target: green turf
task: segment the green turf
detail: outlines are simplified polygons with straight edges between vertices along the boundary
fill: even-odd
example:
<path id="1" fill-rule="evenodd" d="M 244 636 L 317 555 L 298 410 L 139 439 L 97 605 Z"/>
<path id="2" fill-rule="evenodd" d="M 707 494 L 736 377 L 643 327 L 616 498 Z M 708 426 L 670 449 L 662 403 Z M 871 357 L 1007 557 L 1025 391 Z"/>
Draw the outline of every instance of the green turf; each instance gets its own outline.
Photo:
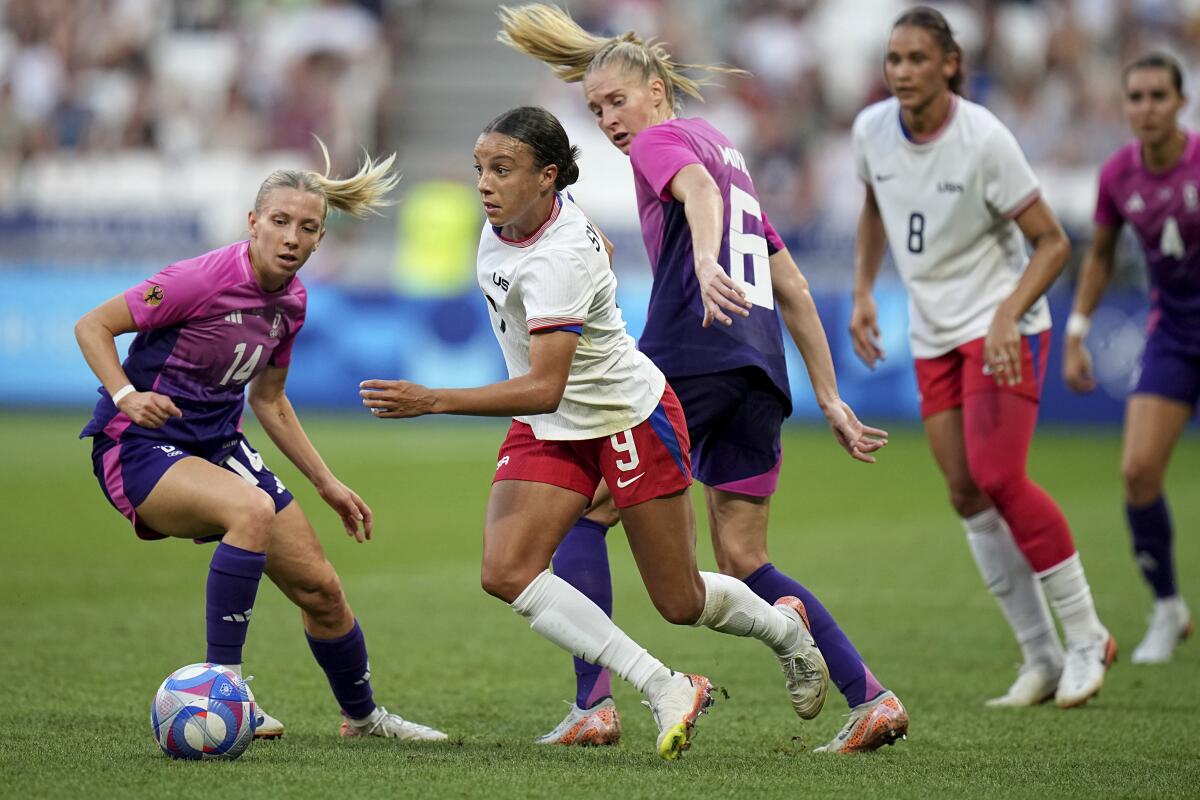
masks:
<path id="1" fill-rule="evenodd" d="M 103 499 L 91 475 L 87 444 L 74 439 L 81 417 L 0 415 L 0 485 L 4 524 L 0 558 L 0 796 L 343 797 L 923 797 L 1196 796 L 1200 782 L 1200 737 L 1190 723 L 1200 705 L 1200 643 L 1187 643 L 1167 667 L 1132 667 L 1124 657 L 1111 674 L 1101 697 L 1080 710 L 986 711 L 980 701 L 1006 688 L 1019 657 L 1009 632 L 976 572 L 918 429 L 900 428 L 875 468 L 849 462 L 821 430 L 789 430 L 786 467 L 773 512 L 772 547 L 775 562 L 798 575 L 831 607 L 878 675 L 904 699 L 912 715 L 911 739 L 877 754 L 846 759 L 809 754 L 841 726 L 844 709 L 835 695 L 818 721 L 801 724 L 791 712 L 774 659 L 759 645 L 659 621 L 643 592 L 619 529 L 611 535 L 617 620 L 671 666 L 707 673 L 732 696 L 701 721 L 698 740 L 682 761 L 668 765 L 653 756 L 653 722 L 632 689 L 616 687 L 625 733 L 620 747 L 593 751 L 537 748 L 528 741 L 557 722 L 573 692 L 569 659 L 477 586 L 482 510 L 502 426 L 497 424 L 389 423 L 338 418 L 310 420 L 309 431 L 336 472 L 372 504 L 378 521 L 375 541 L 359 546 L 343 537 L 333 516 L 255 428 L 249 434 L 312 515 L 368 636 L 377 697 L 395 711 L 451 732 L 453 744 L 417 746 L 381 740 L 342 742 L 336 736 L 337 710 L 305 644 L 296 613 L 268 583 L 260 593 L 246 653 L 257 697 L 288 726 L 284 740 L 255 744 L 235 763 L 175 763 L 162 756 L 149 734 L 148 707 L 155 688 L 168 671 L 203 657 L 202 594 L 210 548 L 179 542 L 140 543 Z M 1102 616 L 1128 654 L 1141 636 L 1149 602 L 1128 552 L 1117 468 L 1120 444 L 1115 431 L 1041 431 L 1032 453 L 1032 473 L 1061 502 L 1073 525 Z M 1169 487 L 1179 533 L 1179 565 L 1184 585 L 1199 599 L 1200 443 L 1192 432 L 1176 452 Z M 699 561 L 711 569 L 712 557 L 702 530 Z"/>

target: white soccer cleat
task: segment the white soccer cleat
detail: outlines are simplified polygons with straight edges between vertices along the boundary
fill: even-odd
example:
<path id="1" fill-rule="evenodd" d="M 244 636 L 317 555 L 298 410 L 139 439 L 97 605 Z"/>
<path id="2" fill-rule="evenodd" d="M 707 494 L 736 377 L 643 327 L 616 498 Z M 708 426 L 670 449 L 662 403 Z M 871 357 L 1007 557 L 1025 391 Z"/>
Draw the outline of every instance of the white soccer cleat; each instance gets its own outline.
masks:
<path id="1" fill-rule="evenodd" d="M 256 706 L 256 724 L 254 732 L 254 739 L 263 740 L 269 740 L 278 739 L 282 737 L 284 733 L 284 726 L 282 722 L 268 714 L 260 706 Z"/>
<path id="2" fill-rule="evenodd" d="M 378 706 L 371 715 L 362 720 L 343 719 L 340 729 L 340 736 L 348 738 L 372 736 L 386 738 L 393 738 L 410 741 L 444 741 L 448 739 L 447 734 L 433 728 L 404 719 L 398 715 L 389 713 L 384 707 Z"/>
<path id="3" fill-rule="evenodd" d="M 1063 670 L 1062 665 L 1039 663 L 1024 663 L 1020 668 L 1017 678 L 1004 695 L 985 701 L 985 706 L 994 708 L 1011 707 L 1030 707 L 1039 705 L 1055 697 Z"/>
<path id="4" fill-rule="evenodd" d="M 651 710 L 660 732 L 656 744 L 658 755 L 665 760 L 676 760 L 690 747 L 693 728 L 696 721 L 714 701 L 711 695 L 713 685 L 705 676 L 673 673 L 667 686 L 654 697 L 642 703 Z"/>
<path id="5" fill-rule="evenodd" d="M 567 716 L 550 732 L 536 740 L 536 744 L 554 744 L 584 746 L 616 745 L 619 741 L 621 733 L 619 716 L 613 700 L 610 696 L 588 709 L 581 709 L 572 702 Z"/>
<path id="6" fill-rule="evenodd" d="M 1193 633 L 1195 627 L 1190 612 L 1180 596 L 1168 599 L 1156 601 L 1153 611 L 1149 618 L 1149 626 L 1144 638 L 1134 650 L 1131 656 L 1131 662 L 1138 664 L 1156 664 L 1169 662 L 1176 646 Z"/>
<path id="7" fill-rule="evenodd" d="M 1056 692 L 1055 699 L 1058 706 L 1064 709 L 1080 706 L 1099 693 L 1107 670 L 1117 658 L 1117 645 L 1115 639 L 1106 631 L 1104 636 L 1086 644 L 1068 648 L 1061 677 Z"/>
<path id="8" fill-rule="evenodd" d="M 797 627 L 794 643 L 785 656 L 780 654 L 779 659 L 784 671 L 787 689 L 794 709 L 801 718 L 807 720 L 815 718 L 822 710 L 827 694 L 829 679 L 828 667 L 811 634 L 807 613 L 802 601 L 793 596 L 785 596 L 776 601 L 775 608 L 794 621 Z"/>
<path id="9" fill-rule="evenodd" d="M 906 709 L 892 691 L 885 691 L 877 697 L 852 709 L 848 721 L 833 740 L 813 751 L 817 753 L 831 753 L 848 755 L 854 753 L 869 752 L 894 743 L 898 740 L 907 738 L 909 719 Z"/>

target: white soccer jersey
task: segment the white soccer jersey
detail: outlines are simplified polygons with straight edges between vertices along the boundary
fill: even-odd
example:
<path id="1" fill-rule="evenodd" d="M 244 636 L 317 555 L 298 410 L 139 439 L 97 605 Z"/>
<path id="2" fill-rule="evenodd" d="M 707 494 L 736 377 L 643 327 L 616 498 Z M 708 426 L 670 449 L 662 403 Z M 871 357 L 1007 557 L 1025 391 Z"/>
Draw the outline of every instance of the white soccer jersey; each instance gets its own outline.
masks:
<path id="1" fill-rule="evenodd" d="M 582 440 L 608 436 L 633 427 L 647 419 L 661 400 L 666 384 L 663 374 L 637 347 L 627 331 L 615 298 L 616 282 L 600 237 L 576 205 L 560 195 L 550 219 L 528 239 L 517 243 L 503 239 L 490 224 L 484 224 L 478 252 L 477 279 L 493 313 L 493 330 L 501 347 L 511 378 L 530 372 L 530 338 L 539 330 L 569 329 L 579 331 L 580 338 L 562 400 L 556 412 L 515 418 L 530 425 L 536 438 L 546 440 Z"/>
<path id="2" fill-rule="evenodd" d="M 979 105 L 955 96 L 947 122 L 931 141 L 919 144 L 909 140 L 901 126 L 899 102 L 893 97 L 860 111 L 853 125 L 853 143 L 859 176 L 874 191 L 893 257 L 909 292 L 911 348 L 916 358 L 933 358 L 986 334 L 998 305 L 1014 290 L 1028 262 L 1023 235 L 1013 220 L 1040 196 L 1039 184 L 1013 135 L 990 111 Z M 1022 335 L 1042 332 L 1052 325 L 1045 297 L 1039 298 L 1018 323 Z"/>

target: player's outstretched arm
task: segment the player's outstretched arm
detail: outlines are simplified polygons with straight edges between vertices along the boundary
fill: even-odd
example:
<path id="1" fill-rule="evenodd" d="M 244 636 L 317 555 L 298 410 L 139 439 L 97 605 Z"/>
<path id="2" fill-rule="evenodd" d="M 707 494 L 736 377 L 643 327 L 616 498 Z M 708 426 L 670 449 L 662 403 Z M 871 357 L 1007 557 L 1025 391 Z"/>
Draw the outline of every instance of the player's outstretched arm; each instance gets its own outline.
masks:
<path id="1" fill-rule="evenodd" d="M 360 394 L 364 405 L 378 418 L 406 418 L 432 414 L 491 416 L 521 416 L 554 412 L 558 408 L 565 390 L 573 358 L 578 345 L 579 335 L 569 331 L 552 331 L 532 335 L 530 346 L 530 372 L 517 377 L 480 387 L 460 389 L 432 389 L 409 381 L 372 379 L 360 383 Z"/>
<path id="2" fill-rule="evenodd" d="M 1063 379 L 1070 389 L 1077 392 L 1090 392 L 1096 388 L 1091 358 L 1084 341 L 1090 325 L 1090 318 L 1110 282 L 1114 266 L 1119 229 L 1098 224 L 1088 253 L 1083 262 L 1070 316 L 1068 320 L 1064 348 Z"/>
<path id="3" fill-rule="evenodd" d="M 865 188 L 865 195 L 857 226 L 855 257 L 855 276 L 851 320 L 849 330 L 855 352 L 869 368 L 874 369 L 876 362 L 884 360 L 886 356 L 880 344 L 880 332 L 872 292 L 886 247 L 886 233 L 873 190 L 868 184 Z"/>
<path id="4" fill-rule="evenodd" d="M 708 327 L 715 321 L 728 327 L 733 321 L 729 314 L 747 317 L 752 304 L 746 297 L 744 291 L 720 265 L 718 260 L 723 234 L 724 204 L 720 191 L 710 173 L 702 165 L 693 163 L 681 168 L 672 179 L 669 188 L 673 197 L 683 205 L 691 234 L 695 269 L 705 313 L 702 326 Z"/>
<path id="5" fill-rule="evenodd" d="M 769 262 L 774 296 L 784 322 L 804 360 L 817 401 L 839 442 L 850 455 L 861 461 L 872 463 L 876 460 L 871 454 L 888 443 L 886 431 L 865 426 L 858 420 L 851 408 L 840 399 L 834 366 L 826 335 L 806 280 L 786 248 L 770 256 Z"/>
<path id="6" fill-rule="evenodd" d="M 339 516 L 348 535 L 360 543 L 372 537 L 373 517 L 370 508 L 356 493 L 336 478 L 321 457 L 303 429 L 285 391 L 288 368 L 269 366 L 248 387 L 248 400 L 252 410 L 269 437 L 314 486 L 322 498 Z"/>
<path id="7" fill-rule="evenodd" d="M 1021 383 L 1021 337 L 1018 322 L 1028 309 L 1047 291 L 1064 269 L 1070 250 L 1069 241 L 1057 219 L 1044 200 L 1040 198 L 1017 216 L 1016 221 L 1022 232 L 1034 249 L 1027 267 L 1013 292 L 998 306 L 984 341 L 984 357 L 997 383 L 1015 385 Z"/>
<path id="8" fill-rule="evenodd" d="M 168 396 L 153 392 L 138 392 L 133 390 L 131 383 L 123 369 L 115 345 L 116 336 L 137 330 L 124 295 L 118 295 L 88 312 L 75 325 L 75 335 L 84 358 L 120 410 L 139 426 L 152 429 L 160 427 L 171 417 L 181 417 L 182 413 Z"/>

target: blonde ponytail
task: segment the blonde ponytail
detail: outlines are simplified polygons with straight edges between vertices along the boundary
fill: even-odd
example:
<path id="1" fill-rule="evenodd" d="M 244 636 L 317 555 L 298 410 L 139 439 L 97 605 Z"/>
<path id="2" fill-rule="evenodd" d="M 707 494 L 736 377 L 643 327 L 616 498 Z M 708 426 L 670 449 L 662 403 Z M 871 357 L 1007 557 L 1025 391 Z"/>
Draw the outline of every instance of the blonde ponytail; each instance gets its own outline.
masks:
<path id="1" fill-rule="evenodd" d="M 684 75 L 680 70 L 695 70 L 738 76 L 749 76 L 746 71 L 727 67 L 676 63 L 662 45 L 652 40 L 642 41 L 634 31 L 607 38 L 593 35 L 584 30 L 562 8 L 538 3 L 511 8 L 503 5 L 497 11 L 502 27 L 497 41 L 547 64 L 563 82 L 581 82 L 589 73 L 615 62 L 647 82 L 656 77 L 663 80 L 667 99 L 673 109 L 677 109 L 683 93 L 703 102 L 701 87 L 712 83 L 706 78 L 695 80 Z"/>
<path id="2" fill-rule="evenodd" d="M 378 208 L 394 204 L 386 195 L 398 184 L 399 176 L 389 173 L 396 157 L 395 153 L 384 159 L 374 160 L 367 154 L 361 166 L 352 177 L 341 179 L 330 178 L 331 161 L 327 147 L 319 137 L 314 136 L 321 149 L 325 162 L 324 174 L 309 170 L 276 170 L 263 181 L 256 196 L 254 207 L 256 212 L 261 213 L 264 200 L 271 191 L 281 188 L 293 188 L 320 196 L 326 201 L 326 214 L 331 207 L 362 219 L 370 213 L 378 214 Z"/>

